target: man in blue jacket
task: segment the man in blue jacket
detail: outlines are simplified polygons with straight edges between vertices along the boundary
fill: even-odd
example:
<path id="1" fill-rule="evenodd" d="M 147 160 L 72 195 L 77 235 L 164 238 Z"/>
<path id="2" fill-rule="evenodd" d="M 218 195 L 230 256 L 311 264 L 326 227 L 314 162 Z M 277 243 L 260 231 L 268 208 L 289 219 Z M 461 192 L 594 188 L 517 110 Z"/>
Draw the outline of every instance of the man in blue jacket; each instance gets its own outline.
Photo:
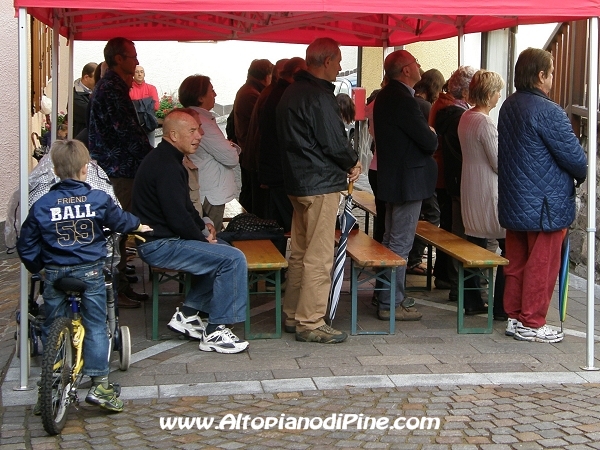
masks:
<path id="1" fill-rule="evenodd" d="M 518 340 L 554 343 L 562 340 L 565 335 L 546 326 L 546 317 L 560 266 L 562 241 L 575 217 L 575 181 L 579 184 L 585 180 L 587 169 L 586 157 L 567 116 L 561 107 L 548 98 L 552 85 L 554 68 L 552 54 L 540 49 L 528 48 L 520 54 L 515 67 L 515 92 L 502 105 L 499 115 L 499 156 L 498 167 L 499 198 L 498 203 L 500 224 L 507 229 L 506 242 L 506 256 L 510 263 L 505 269 L 506 284 L 504 298 L 504 308 L 509 318 L 505 334 Z"/>

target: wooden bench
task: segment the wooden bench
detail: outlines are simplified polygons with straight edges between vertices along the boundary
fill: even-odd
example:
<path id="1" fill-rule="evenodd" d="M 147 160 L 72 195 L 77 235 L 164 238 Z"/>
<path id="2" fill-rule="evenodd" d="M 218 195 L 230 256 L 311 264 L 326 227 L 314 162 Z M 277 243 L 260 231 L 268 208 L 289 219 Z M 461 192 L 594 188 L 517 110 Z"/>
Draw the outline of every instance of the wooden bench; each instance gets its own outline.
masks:
<path id="1" fill-rule="evenodd" d="M 427 289 L 431 290 L 432 256 L 432 246 L 436 247 L 437 251 L 441 251 L 456 259 L 459 264 L 457 329 L 458 334 L 481 333 L 492 333 L 493 313 L 493 269 L 500 265 L 508 265 L 508 260 L 477 245 L 467 241 L 426 221 L 419 221 L 417 226 L 416 235 L 428 245 L 427 269 Z M 464 327 L 464 294 L 465 268 L 470 269 L 473 273 L 467 276 L 467 279 L 476 276 L 482 276 L 488 280 L 488 315 L 486 328 Z"/>
<path id="2" fill-rule="evenodd" d="M 270 240 L 248 240 L 244 241 L 234 241 L 232 245 L 242 251 L 245 255 L 248 267 L 248 299 L 246 312 L 245 331 L 245 338 L 249 340 L 253 339 L 276 338 L 281 338 L 281 317 L 282 313 L 281 294 L 281 270 L 289 265 L 286 259 L 281 254 Z M 272 292 L 264 291 L 260 291 L 258 287 L 261 280 L 264 280 L 266 285 L 270 283 L 275 285 L 275 333 L 251 333 L 250 324 L 250 299 L 251 295 L 268 294 Z"/>
<path id="3" fill-rule="evenodd" d="M 158 340 L 158 300 L 159 296 L 185 295 L 189 292 L 191 285 L 191 274 L 186 272 L 155 267 L 150 267 L 150 271 L 152 284 L 152 340 Z M 179 285 L 179 292 L 160 292 L 160 285 L 169 281 L 176 281 Z"/>
<path id="4" fill-rule="evenodd" d="M 370 237 L 364 232 L 360 230 L 352 230 L 349 235 L 347 245 L 347 254 L 351 259 L 351 334 L 395 334 L 395 315 L 393 309 L 390 314 L 389 333 L 374 331 L 357 331 L 358 299 L 359 286 L 374 279 L 380 281 L 384 286 L 378 290 L 389 290 L 393 305 L 395 297 L 396 283 L 396 271 L 398 267 L 406 265 L 406 261 L 402 258 Z M 340 232 L 336 230 L 336 242 L 339 242 Z M 363 270 L 366 268 L 376 268 L 376 272 Z M 358 279 L 360 274 L 365 274 L 366 278 Z M 387 274 L 389 278 L 383 278 Z"/>
<path id="5" fill-rule="evenodd" d="M 354 190 L 352 194 L 352 200 L 354 205 L 365 212 L 365 232 L 368 236 L 369 231 L 370 215 L 376 218 L 377 214 L 375 202 L 375 198 L 373 194 L 367 191 Z M 341 191 L 344 196 L 348 195 L 348 191 Z"/>

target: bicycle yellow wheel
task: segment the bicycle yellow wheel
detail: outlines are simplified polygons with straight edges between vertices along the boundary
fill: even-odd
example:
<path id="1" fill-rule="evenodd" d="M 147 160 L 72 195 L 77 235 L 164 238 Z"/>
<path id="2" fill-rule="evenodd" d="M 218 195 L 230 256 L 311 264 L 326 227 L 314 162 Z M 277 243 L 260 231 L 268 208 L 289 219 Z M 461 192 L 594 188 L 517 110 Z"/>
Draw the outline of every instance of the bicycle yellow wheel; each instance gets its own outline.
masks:
<path id="1" fill-rule="evenodd" d="M 75 396 L 71 392 L 72 387 L 71 376 L 74 363 L 74 350 L 72 346 L 72 324 L 70 319 L 62 317 L 55 319 L 51 327 L 47 342 L 43 352 L 41 382 L 39 393 L 40 397 L 41 415 L 44 428 L 49 435 L 55 435 L 61 432 L 66 422 L 68 409 Z"/>

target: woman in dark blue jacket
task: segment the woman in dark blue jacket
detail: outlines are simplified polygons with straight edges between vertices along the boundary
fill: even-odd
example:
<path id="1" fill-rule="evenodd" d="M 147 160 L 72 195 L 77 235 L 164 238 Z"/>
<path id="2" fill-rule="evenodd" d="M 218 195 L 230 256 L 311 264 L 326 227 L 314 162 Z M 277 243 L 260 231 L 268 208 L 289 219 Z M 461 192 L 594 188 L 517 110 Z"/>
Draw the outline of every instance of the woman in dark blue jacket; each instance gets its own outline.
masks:
<path id="1" fill-rule="evenodd" d="M 506 255 L 510 262 L 505 271 L 506 281 L 504 305 L 508 318 L 506 334 L 518 340 L 544 342 L 560 342 L 565 335 L 546 327 L 546 316 L 558 274 L 562 241 L 575 216 L 575 182 L 583 182 L 587 172 L 587 160 L 565 112 L 547 96 L 552 86 L 554 66 L 551 54 L 541 49 L 528 48 L 520 54 L 515 67 L 515 86 L 517 91 L 504 102 L 499 115 L 499 197 L 498 204 L 500 224 L 507 229 L 506 244 Z"/>

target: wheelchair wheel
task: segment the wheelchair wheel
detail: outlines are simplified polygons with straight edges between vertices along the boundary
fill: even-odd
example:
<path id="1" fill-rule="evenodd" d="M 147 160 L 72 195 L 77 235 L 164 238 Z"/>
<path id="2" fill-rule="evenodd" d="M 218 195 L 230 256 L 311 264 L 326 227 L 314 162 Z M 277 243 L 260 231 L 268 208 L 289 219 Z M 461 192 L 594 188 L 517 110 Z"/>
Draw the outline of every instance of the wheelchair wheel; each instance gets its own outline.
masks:
<path id="1" fill-rule="evenodd" d="M 62 317 L 56 319 L 52 324 L 45 349 L 43 355 L 40 394 L 41 415 L 44 428 L 48 434 L 55 435 L 61 432 L 66 422 L 68 409 L 71 402 L 70 392 L 72 388 L 71 379 L 72 368 L 74 361 L 74 353 L 72 345 L 72 324 L 70 319 Z"/>
<path id="2" fill-rule="evenodd" d="M 127 326 L 120 326 L 119 329 L 119 336 L 120 340 L 119 344 L 120 368 L 121 371 L 125 371 L 129 369 L 131 358 L 131 341 L 129 329 Z"/>

